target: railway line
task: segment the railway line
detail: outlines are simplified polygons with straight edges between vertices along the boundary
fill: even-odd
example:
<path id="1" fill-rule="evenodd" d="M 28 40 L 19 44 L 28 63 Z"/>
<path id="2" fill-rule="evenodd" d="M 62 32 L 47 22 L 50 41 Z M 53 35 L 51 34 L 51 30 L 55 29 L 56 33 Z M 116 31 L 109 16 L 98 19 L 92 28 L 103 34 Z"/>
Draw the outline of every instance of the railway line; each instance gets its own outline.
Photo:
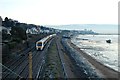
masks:
<path id="1" fill-rule="evenodd" d="M 31 51 L 33 56 L 33 78 L 35 78 L 37 72 L 39 67 L 42 63 L 41 62 L 42 59 L 44 59 L 45 53 L 46 50 L 47 52 L 47 48 L 50 46 L 48 44 L 50 44 L 51 41 L 45 46 L 45 49 L 42 51 L 37 51 L 35 48 L 35 46 L 31 48 L 32 49 L 27 52 L 26 51 L 26 55 L 24 52 L 24 56 L 21 56 L 16 59 L 14 59 L 8 62 L 8 64 L 11 63 L 10 65 L 4 68 L 4 67 L 3 65 L 2 73 L 2 77 L 3 79 L 8 78 L 14 78 L 15 79 L 19 77 L 26 78 L 28 78 L 28 55 L 29 51 Z M 9 72 L 8 68 L 9 69 L 11 70 Z M 16 72 L 17 76 L 15 74 Z M 6 69 L 7 67 L 8 69 Z"/>
<path id="2" fill-rule="evenodd" d="M 9 80 L 9 78 L 16 79 L 22 79 L 20 78 L 28 79 L 29 77 L 29 69 L 28 56 L 29 52 L 32 52 L 32 78 L 38 80 L 36 79 L 46 78 L 46 74 L 48 78 L 61 78 L 65 79 L 70 78 L 76 78 L 76 74 L 75 69 L 73 70 L 74 65 L 73 64 L 71 60 L 69 58 L 64 51 L 65 51 L 61 43 L 60 44 L 61 39 L 57 36 L 56 36 L 54 37 L 48 41 L 48 42 L 45 46 L 42 51 L 37 51 L 35 47 L 35 45 L 34 45 L 29 49 L 24 51 L 23 54 L 18 56 L 18 58 L 15 58 L 7 63 L 9 65 L 6 65 L 8 69 L 7 69 L 3 67 L 2 72 L 3 72 L 2 74 L 2 78 L 4 79 L 8 78 Z M 9 69 L 11 70 L 8 70 Z"/>
<path id="3" fill-rule="evenodd" d="M 65 63 L 64 63 L 62 55 L 60 51 L 61 50 L 59 44 L 57 40 L 56 43 L 59 56 L 62 66 L 64 77 L 65 78 L 69 78 L 67 72 L 66 68 L 65 67 Z"/>
<path id="4" fill-rule="evenodd" d="M 80 73 L 76 66 L 76 64 L 73 59 L 72 60 L 68 54 L 70 53 L 66 52 L 66 51 L 62 44 L 60 35 L 58 38 L 57 36 L 56 43 L 58 48 L 59 56 L 60 54 L 62 65 L 64 70 L 63 74 L 64 73 L 66 79 L 74 78 L 78 79 L 76 78 L 79 78 Z"/>
<path id="5" fill-rule="evenodd" d="M 44 65 L 39 68 L 39 73 L 38 71 L 39 75 L 35 78 L 39 79 L 42 78 L 47 78 L 45 77 L 50 78 L 56 78 L 60 77 L 65 78 L 64 74 L 61 72 L 64 72 L 62 68 L 61 69 L 62 63 L 61 64 L 60 59 L 57 49 L 56 40 L 55 42 L 56 39 L 56 37 L 51 43 L 49 49 L 48 47 L 48 52 L 46 54 L 44 62 L 47 64 L 42 64 Z M 54 55 L 54 59 L 50 59 L 53 57 Z M 54 50 L 53 52 L 53 48 L 54 46 Z M 59 63 L 56 62 L 57 60 L 58 62 Z M 51 53 L 52 52 L 54 53 Z"/>
<path id="6" fill-rule="evenodd" d="M 61 61 L 60 62 L 61 67 L 58 68 L 60 68 L 61 68 L 62 74 L 61 72 L 62 76 L 61 74 L 60 77 L 61 78 L 66 80 L 72 78 L 77 78 L 79 77 L 75 74 L 78 74 L 78 71 L 75 70 L 78 70 L 74 68 L 77 68 L 74 66 L 77 66 L 73 64 L 74 62 L 70 60 L 69 56 L 67 56 L 67 54 L 63 51 L 65 51 L 60 41 L 62 40 L 57 36 L 56 35 L 55 40 L 54 39 L 52 44 L 55 44 L 56 46 L 56 50 L 57 50 L 56 54 L 58 55 L 57 60 Z M 49 74 L 49 70 L 50 69 L 47 69 L 44 67 L 45 69 L 44 70 L 40 70 L 42 75 L 41 77 L 40 76 L 36 78 L 39 78 L 44 78 L 44 74 L 48 74 L 46 75 L 50 74 L 49 75 L 52 73 Z M 46 65 L 48 64 L 46 64 L 43 66 L 47 65 L 47 67 L 48 68 L 49 66 L 48 65 L 52 64 L 51 62 L 50 64 Z M 52 47 L 51 45 L 49 48 Z M 51 72 L 53 71 L 50 71 L 50 73 Z M 59 78 L 59 77 L 55 77 L 58 78 Z M 47 54 L 49 54 L 48 52 Z M 42 67 L 41 69 L 43 69 Z M 51 55 L 52 57 L 52 54 Z M 57 66 L 58 67 L 58 64 Z M 54 74 L 54 71 L 53 72 Z M 54 76 L 53 77 L 54 79 Z"/>
<path id="7" fill-rule="evenodd" d="M 25 57 L 24 56 L 29 55 L 28 54 L 30 50 L 31 51 L 35 49 L 34 47 L 36 46 L 32 45 L 32 47 L 22 52 L 22 54 L 17 56 L 17 57 L 14 58 L 10 60 L 6 63 L 5 64 L 6 67 L 9 68 L 14 65 L 15 65 L 17 61 L 19 61 Z M 6 69 L 4 68 L 2 69 L 3 73 Z M 23 56 L 21 55 L 25 55 Z"/>
<path id="8" fill-rule="evenodd" d="M 27 62 L 28 57 L 27 59 L 28 55 L 28 52 L 26 55 L 25 53 L 25 56 L 20 57 L 16 60 L 14 60 L 13 64 L 7 67 L 10 69 L 14 72 L 18 74 L 19 74 L 23 71 L 21 70 L 25 70 L 24 69 L 28 63 Z M 15 76 L 11 73 L 13 72 L 8 72 L 8 70 L 3 68 L 4 69 L 3 72 L 3 78 L 14 78 L 18 76 Z M 32 55 L 35 56 L 35 55 L 36 54 Z"/>

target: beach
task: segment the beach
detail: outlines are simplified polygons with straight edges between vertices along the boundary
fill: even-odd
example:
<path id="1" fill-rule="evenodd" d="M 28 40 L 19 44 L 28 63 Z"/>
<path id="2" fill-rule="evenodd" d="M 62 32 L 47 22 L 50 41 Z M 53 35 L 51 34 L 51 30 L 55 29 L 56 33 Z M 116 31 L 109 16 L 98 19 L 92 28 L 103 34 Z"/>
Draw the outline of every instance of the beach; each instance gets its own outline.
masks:
<path id="1" fill-rule="evenodd" d="M 95 59 L 93 58 L 82 50 L 80 50 L 80 48 L 75 45 L 70 41 L 72 40 L 68 40 L 68 42 L 70 45 L 72 47 L 78 51 L 90 64 L 92 67 L 93 65 L 93 67 L 100 77 L 101 75 L 102 78 L 109 79 L 107 80 L 112 79 L 114 79 L 112 80 L 118 79 L 118 74 L 120 73 L 116 71 L 111 68 L 108 67 L 99 62 Z"/>

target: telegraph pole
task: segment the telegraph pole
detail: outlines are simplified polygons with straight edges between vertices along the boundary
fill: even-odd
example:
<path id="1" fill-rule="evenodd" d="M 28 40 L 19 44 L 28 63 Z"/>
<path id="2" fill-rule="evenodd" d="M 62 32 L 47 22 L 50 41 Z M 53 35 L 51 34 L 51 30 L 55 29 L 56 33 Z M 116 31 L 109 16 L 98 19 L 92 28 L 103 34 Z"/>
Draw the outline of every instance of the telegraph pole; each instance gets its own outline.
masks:
<path id="1" fill-rule="evenodd" d="M 32 52 L 29 52 L 29 80 L 32 80 Z"/>

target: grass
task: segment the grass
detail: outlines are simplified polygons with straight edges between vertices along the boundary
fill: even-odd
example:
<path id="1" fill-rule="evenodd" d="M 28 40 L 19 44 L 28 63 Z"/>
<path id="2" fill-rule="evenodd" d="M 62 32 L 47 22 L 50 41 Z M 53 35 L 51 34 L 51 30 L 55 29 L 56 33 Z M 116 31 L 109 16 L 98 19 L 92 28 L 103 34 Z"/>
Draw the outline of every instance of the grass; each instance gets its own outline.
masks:
<path id="1" fill-rule="evenodd" d="M 61 64 L 58 53 L 57 48 L 55 41 L 53 41 L 48 50 L 47 56 L 46 59 L 46 64 L 45 73 L 44 73 L 46 77 L 58 78 L 63 76 L 62 73 L 62 68 Z"/>

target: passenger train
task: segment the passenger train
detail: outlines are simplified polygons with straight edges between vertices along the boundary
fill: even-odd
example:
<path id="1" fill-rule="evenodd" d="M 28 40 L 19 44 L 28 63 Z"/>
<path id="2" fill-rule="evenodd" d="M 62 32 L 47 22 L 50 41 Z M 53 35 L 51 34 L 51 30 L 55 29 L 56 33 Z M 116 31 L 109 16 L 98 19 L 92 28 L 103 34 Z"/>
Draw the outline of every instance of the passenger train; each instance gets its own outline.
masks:
<path id="1" fill-rule="evenodd" d="M 53 37 L 57 35 L 55 34 L 51 34 L 53 35 L 50 35 L 46 37 L 45 37 L 42 39 L 36 42 L 36 49 L 39 50 L 43 50 L 43 49 L 48 41 Z"/>

